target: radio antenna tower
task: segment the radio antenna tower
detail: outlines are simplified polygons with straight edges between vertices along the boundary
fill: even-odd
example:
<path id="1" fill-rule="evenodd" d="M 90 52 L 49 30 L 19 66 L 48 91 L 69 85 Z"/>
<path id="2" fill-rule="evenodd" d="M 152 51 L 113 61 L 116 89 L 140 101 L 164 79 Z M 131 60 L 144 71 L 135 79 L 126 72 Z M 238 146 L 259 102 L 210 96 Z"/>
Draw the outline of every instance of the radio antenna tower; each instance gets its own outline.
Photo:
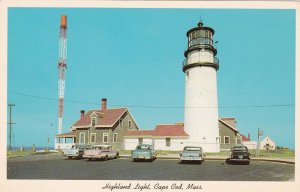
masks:
<path id="1" fill-rule="evenodd" d="M 66 65 L 67 55 L 67 17 L 66 15 L 62 15 L 61 17 L 61 21 L 59 37 L 59 52 L 58 71 L 58 134 L 61 134 L 62 132 L 62 128 L 63 110 L 64 100 L 65 80 L 65 71 L 67 67 Z"/>

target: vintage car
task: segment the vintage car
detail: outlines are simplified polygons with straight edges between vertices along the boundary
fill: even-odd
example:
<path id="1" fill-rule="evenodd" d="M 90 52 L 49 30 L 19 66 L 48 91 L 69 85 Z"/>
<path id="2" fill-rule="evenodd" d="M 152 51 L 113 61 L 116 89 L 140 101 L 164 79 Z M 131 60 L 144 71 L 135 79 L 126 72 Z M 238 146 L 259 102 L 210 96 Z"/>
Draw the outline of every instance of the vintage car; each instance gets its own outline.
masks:
<path id="1" fill-rule="evenodd" d="M 133 161 L 142 160 L 150 160 L 152 161 L 156 159 L 156 154 L 154 150 L 153 145 L 147 144 L 140 144 L 138 145 L 137 145 L 136 149 L 132 151 L 131 158 L 132 156 Z"/>
<path id="2" fill-rule="evenodd" d="M 89 148 L 89 146 L 77 145 L 73 145 L 72 148 L 68 149 L 64 149 L 63 152 L 63 154 L 69 158 L 70 159 L 74 158 L 79 159 L 81 159 L 83 155 L 84 151 L 85 150 Z"/>
<path id="3" fill-rule="evenodd" d="M 117 150 L 113 150 L 111 145 L 93 145 L 90 149 L 84 150 L 83 158 L 90 160 L 95 159 L 99 159 L 106 160 L 115 158 L 115 159 L 119 158 L 119 152 Z"/>
<path id="4" fill-rule="evenodd" d="M 226 159 L 226 163 L 230 164 L 233 163 L 241 163 L 249 165 L 250 163 L 250 153 L 248 152 L 248 148 L 245 146 L 234 146 L 231 148 L 230 157 Z"/>
<path id="5" fill-rule="evenodd" d="M 199 162 L 200 164 L 204 161 L 204 157 L 205 155 L 202 149 L 202 147 L 196 146 L 185 146 L 182 152 L 178 155 L 180 155 L 179 161 L 180 159 L 180 163 L 191 162 Z"/>

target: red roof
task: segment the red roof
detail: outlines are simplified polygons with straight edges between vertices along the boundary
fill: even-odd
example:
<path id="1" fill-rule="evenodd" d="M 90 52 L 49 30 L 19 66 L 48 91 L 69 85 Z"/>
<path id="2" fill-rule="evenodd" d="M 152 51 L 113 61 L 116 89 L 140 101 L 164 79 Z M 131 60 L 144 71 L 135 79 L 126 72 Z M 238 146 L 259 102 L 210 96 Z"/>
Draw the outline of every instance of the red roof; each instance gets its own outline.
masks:
<path id="1" fill-rule="evenodd" d="M 56 137 L 76 137 L 76 132 L 74 131 L 70 131 L 72 132 L 69 132 L 61 134 L 56 135 Z"/>
<path id="2" fill-rule="evenodd" d="M 94 113 L 97 117 L 98 115 L 99 119 L 96 123 L 95 127 L 110 127 L 114 125 L 127 110 L 127 108 L 118 108 L 114 109 L 96 110 L 91 110 L 87 112 L 84 116 L 75 123 L 72 127 L 88 127 L 91 123 L 91 115 Z"/>
<path id="3" fill-rule="evenodd" d="M 154 136 L 190 136 L 184 131 L 184 127 L 183 124 L 171 124 L 169 125 L 157 125 L 154 131 L 153 137 Z"/>
<path id="4" fill-rule="evenodd" d="M 242 137 L 242 141 L 250 141 L 250 139 L 245 136 L 246 135 L 240 134 Z"/>
<path id="5" fill-rule="evenodd" d="M 124 136 L 152 136 L 152 135 L 154 131 L 152 130 L 131 130 L 133 131 L 128 131 L 124 133 Z"/>
<path id="6" fill-rule="evenodd" d="M 183 124 L 167 124 L 165 125 L 157 125 L 155 129 L 153 130 L 147 130 L 129 131 L 125 132 L 124 136 L 143 136 L 148 135 L 146 136 L 161 137 L 171 136 L 169 137 L 176 136 L 174 137 L 178 136 L 182 137 L 189 136 L 184 130 L 184 128 Z"/>

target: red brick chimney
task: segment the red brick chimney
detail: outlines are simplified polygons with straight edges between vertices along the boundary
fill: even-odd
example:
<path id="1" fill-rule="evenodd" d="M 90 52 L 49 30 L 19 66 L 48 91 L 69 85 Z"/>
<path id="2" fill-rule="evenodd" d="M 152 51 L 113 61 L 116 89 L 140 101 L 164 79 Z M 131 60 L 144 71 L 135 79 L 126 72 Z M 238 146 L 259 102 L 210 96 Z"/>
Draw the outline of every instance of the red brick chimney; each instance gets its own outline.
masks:
<path id="1" fill-rule="evenodd" d="M 80 118 L 81 120 L 84 116 L 85 112 L 86 111 L 82 110 L 79 112 L 81 113 Z"/>
<path id="2" fill-rule="evenodd" d="M 106 98 L 102 98 L 102 110 L 106 110 L 107 108 L 107 99 Z"/>
<path id="3" fill-rule="evenodd" d="M 251 141 L 250 137 L 250 133 L 248 133 L 248 137 L 249 141 Z"/>

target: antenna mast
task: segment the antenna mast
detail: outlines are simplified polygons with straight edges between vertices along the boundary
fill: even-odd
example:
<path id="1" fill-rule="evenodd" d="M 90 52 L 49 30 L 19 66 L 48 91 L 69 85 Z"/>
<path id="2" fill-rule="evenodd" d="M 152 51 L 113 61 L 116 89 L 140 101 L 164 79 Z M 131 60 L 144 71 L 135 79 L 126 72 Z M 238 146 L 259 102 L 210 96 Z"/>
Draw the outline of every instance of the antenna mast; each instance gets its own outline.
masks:
<path id="1" fill-rule="evenodd" d="M 62 15 L 61 17 L 61 21 L 59 37 L 59 52 L 58 71 L 58 134 L 61 134 L 62 132 L 62 122 L 64 98 L 65 82 L 65 71 L 67 67 L 66 65 L 67 55 L 67 17 L 66 15 Z"/>

